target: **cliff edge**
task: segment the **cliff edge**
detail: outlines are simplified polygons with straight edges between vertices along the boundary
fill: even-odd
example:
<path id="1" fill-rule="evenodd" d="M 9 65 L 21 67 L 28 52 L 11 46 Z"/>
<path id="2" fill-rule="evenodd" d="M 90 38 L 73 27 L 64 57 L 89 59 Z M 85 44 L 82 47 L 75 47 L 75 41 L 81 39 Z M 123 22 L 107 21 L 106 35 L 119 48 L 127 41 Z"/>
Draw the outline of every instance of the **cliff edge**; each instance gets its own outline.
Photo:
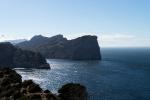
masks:
<path id="1" fill-rule="evenodd" d="M 43 56 L 47 58 L 61 59 L 65 59 L 82 60 L 101 60 L 101 56 L 100 49 L 99 44 L 98 46 L 97 36 L 86 35 L 86 36 L 79 37 L 75 39 L 69 40 L 68 39 L 63 37 L 63 35 L 58 35 L 51 37 L 50 38 L 39 35 L 38 36 L 34 36 L 30 41 L 26 41 L 18 44 L 16 46 L 23 49 L 28 50 L 30 50 L 36 52 L 40 52 Z"/>

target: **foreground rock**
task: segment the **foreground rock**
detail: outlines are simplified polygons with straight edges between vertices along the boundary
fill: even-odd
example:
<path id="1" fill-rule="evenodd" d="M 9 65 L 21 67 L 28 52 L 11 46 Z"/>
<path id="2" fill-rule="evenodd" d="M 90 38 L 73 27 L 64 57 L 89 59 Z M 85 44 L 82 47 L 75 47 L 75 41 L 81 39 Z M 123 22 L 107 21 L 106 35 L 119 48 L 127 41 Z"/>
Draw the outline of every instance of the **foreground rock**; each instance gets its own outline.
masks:
<path id="1" fill-rule="evenodd" d="M 12 68 L 19 68 L 17 67 L 22 68 L 20 67 L 25 68 L 50 68 L 49 64 L 47 63 L 45 58 L 39 53 L 35 53 L 31 51 L 24 50 L 14 47 L 12 44 L 8 43 L 0 43 L 0 66 Z"/>
<path id="2" fill-rule="evenodd" d="M 47 58 L 66 59 L 83 60 L 101 60 L 100 48 L 98 44 L 97 37 L 95 36 L 91 36 L 89 35 L 80 37 L 72 40 L 68 40 L 61 35 L 57 35 L 49 38 L 48 37 L 44 37 L 40 35 L 38 36 L 34 36 L 30 41 L 26 41 L 15 45 L 21 48 L 26 50 L 30 50 L 35 52 L 39 52 L 44 56 Z"/>
<path id="3" fill-rule="evenodd" d="M 59 95 L 56 95 L 52 93 L 48 90 L 42 90 L 39 85 L 35 84 L 32 80 L 27 80 L 23 82 L 22 83 L 21 76 L 14 71 L 15 70 L 7 69 L 0 69 L 0 100 L 87 100 L 87 95 L 86 88 L 83 86 L 79 84 L 74 84 L 72 83 L 65 85 L 60 89 L 59 90 Z"/>
<path id="4" fill-rule="evenodd" d="M 60 95 L 58 96 L 64 100 L 87 100 L 87 95 L 86 88 L 83 86 L 79 84 L 70 83 L 68 84 L 67 84 L 63 86 L 62 87 L 62 88 L 58 90 L 59 94 Z"/>

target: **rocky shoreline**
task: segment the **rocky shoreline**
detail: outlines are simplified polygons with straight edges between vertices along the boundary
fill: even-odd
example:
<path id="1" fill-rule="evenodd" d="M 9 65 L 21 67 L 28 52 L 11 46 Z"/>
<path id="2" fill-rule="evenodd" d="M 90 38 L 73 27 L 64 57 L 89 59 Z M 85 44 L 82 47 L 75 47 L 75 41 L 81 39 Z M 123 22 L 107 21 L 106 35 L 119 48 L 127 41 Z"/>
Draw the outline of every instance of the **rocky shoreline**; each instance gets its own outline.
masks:
<path id="1" fill-rule="evenodd" d="M 67 84 L 63 86 L 58 91 L 58 95 L 52 93 L 48 90 L 44 90 L 37 84 L 36 84 L 31 80 L 26 80 L 22 82 L 22 78 L 21 75 L 20 75 L 13 70 L 8 68 L 1 68 L 0 66 L 0 100 L 87 100 L 87 94 L 86 87 L 83 86 L 79 84 L 71 83 Z"/>

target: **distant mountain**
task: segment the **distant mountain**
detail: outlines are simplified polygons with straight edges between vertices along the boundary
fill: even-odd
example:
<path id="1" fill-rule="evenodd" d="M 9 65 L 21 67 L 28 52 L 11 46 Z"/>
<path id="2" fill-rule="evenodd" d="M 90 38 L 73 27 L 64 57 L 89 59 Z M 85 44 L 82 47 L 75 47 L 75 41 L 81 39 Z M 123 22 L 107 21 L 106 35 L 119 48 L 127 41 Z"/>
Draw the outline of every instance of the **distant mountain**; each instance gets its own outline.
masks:
<path id="1" fill-rule="evenodd" d="M 26 50 L 30 50 L 35 52 L 39 52 L 44 56 L 47 58 L 64 59 L 84 60 L 99 60 L 101 59 L 100 48 L 97 41 L 97 36 L 92 36 L 88 35 L 84 36 L 71 40 L 67 40 L 67 38 L 64 38 L 63 35 L 58 35 L 51 37 L 46 37 L 39 35 L 38 36 L 34 36 L 30 41 L 26 41 L 18 44 L 16 46 Z"/>
<path id="2" fill-rule="evenodd" d="M 33 51 L 22 50 L 19 48 L 17 48 L 10 43 L 9 42 L 7 43 L 0 43 L 0 67 L 19 68 L 17 67 L 22 68 L 50 68 L 49 64 L 47 64 L 46 59 L 39 53 L 31 52 Z"/>
<path id="3" fill-rule="evenodd" d="M 14 45 L 15 45 L 19 43 L 27 41 L 26 39 L 19 39 L 15 40 L 8 40 L 4 42 L 9 42 Z"/>

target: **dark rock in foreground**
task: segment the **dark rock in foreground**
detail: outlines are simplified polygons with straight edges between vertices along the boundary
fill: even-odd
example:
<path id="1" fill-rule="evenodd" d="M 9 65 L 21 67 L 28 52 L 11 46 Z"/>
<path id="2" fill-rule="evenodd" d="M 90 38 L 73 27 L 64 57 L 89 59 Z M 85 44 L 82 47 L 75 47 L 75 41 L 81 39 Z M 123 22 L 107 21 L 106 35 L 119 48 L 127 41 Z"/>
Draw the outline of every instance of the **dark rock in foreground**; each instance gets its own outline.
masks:
<path id="1" fill-rule="evenodd" d="M 50 68 L 49 64 L 47 63 L 45 58 L 39 53 L 35 53 L 31 51 L 23 50 L 19 48 L 14 47 L 12 44 L 8 43 L 0 43 L 0 66 L 12 68 L 19 68 L 17 67 L 22 68 Z"/>
<path id="2" fill-rule="evenodd" d="M 70 83 L 68 84 L 67 84 L 63 86 L 62 87 L 62 88 L 58 90 L 59 94 L 60 95 L 58 96 L 64 100 L 87 100 L 87 95 L 86 88 L 83 86 L 79 84 Z"/>
<path id="3" fill-rule="evenodd" d="M 15 70 L 7 69 L 0 69 L 0 100 L 87 100 L 87 95 L 86 88 L 83 86 L 79 84 L 74 84 L 72 83 L 64 85 L 58 92 L 59 92 L 59 95 L 56 95 L 52 93 L 48 90 L 42 90 L 39 85 L 35 84 L 32 80 L 27 80 L 23 82 L 22 83 L 21 76 L 14 71 Z"/>
<path id="4" fill-rule="evenodd" d="M 57 35 L 49 38 L 48 37 L 44 37 L 40 35 L 38 36 L 34 36 L 30 41 L 26 41 L 15 45 L 21 48 L 26 50 L 30 50 L 35 52 L 39 52 L 44 56 L 47 58 L 65 59 L 82 60 L 101 60 L 100 48 L 98 44 L 97 37 L 95 36 L 91 36 L 89 35 L 80 37 L 72 40 L 68 40 L 61 35 Z"/>

